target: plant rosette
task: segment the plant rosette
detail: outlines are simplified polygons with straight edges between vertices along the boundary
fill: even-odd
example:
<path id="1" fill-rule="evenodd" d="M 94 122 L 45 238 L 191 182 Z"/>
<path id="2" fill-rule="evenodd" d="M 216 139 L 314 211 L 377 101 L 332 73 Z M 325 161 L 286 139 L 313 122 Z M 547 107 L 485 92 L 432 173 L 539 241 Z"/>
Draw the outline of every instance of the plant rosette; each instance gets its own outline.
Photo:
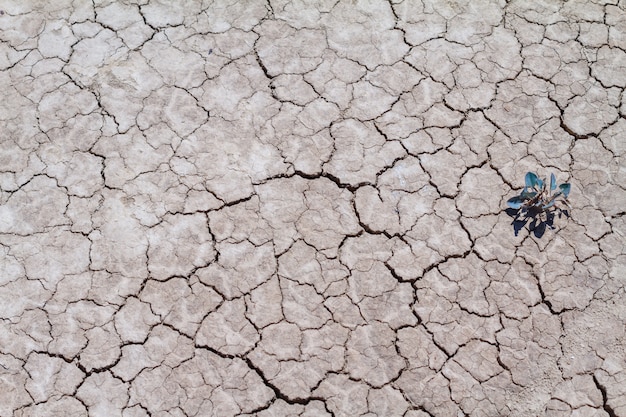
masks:
<path id="1" fill-rule="evenodd" d="M 546 213 L 556 208 L 563 212 L 565 208 L 571 209 L 567 200 L 572 186 L 568 183 L 564 183 L 557 185 L 555 175 L 551 174 L 549 186 L 546 180 L 542 180 L 533 172 L 527 172 L 525 179 L 525 186 L 520 194 L 511 198 L 507 201 L 507 205 L 511 208 L 519 211 L 518 214 L 523 213 L 529 216 L 533 216 L 537 214 Z"/>

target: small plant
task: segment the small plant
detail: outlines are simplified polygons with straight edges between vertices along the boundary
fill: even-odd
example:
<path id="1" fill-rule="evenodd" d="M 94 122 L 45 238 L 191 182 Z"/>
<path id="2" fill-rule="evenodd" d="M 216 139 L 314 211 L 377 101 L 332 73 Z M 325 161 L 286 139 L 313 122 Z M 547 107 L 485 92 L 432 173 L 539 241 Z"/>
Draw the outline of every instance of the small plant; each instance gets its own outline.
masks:
<path id="1" fill-rule="evenodd" d="M 515 211 L 514 225 L 517 233 L 530 218 L 532 218 L 531 229 L 535 231 L 535 234 L 543 234 L 546 224 L 552 228 L 554 217 L 554 210 L 558 209 L 559 213 L 564 213 L 569 216 L 568 212 L 564 208 L 571 209 L 567 200 L 572 186 L 568 183 L 564 183 L 557 186 L 554 174 L 551 174 L 549 186 L 546 180 L 542 180 L 534 172 L 527 172 L 525 179 L 525 186 L 520 194 L 511 198 L 507 201 L 507 205 Z M 536 220 L 537 216 L 546 218 L 541 220 L 541 223 L 537 224 Z"/>
<path id="2" fill-rule="evenodd" d="M 545 211 L 558 204 L 563 204 L 569 208 L 569 205 L 566 200 L 569 194 L 571 187 L 570 183 L 565 183 L 558 185 L 558 191 L 553 193 L 557 188 L 555 175 L 551 173 L 550 184 L 549 188 L 546 181 L 539 179 L 537 175 L 532 172 L 527 172 L 525 179 L 525 186 L 522 192 L 517 196 L 513 197 L 506 202 L 511 208 L 529 211 L 533 210 L 538 211 Z"/>

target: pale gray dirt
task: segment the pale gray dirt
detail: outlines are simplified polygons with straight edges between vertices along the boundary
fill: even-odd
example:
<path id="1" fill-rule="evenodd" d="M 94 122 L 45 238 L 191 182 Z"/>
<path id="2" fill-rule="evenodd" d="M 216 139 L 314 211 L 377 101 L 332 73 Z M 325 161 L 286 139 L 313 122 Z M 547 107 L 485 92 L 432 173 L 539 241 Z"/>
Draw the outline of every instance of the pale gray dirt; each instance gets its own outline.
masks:
<path id="1" fill-rule="evenodd" d="M 406 416 L 626 417 L 626 192 L 626 2 L 622 0 L 520 1 L 456 0 L 302 0 L 188 1 L 153 0 L 0 0 L 0 416 L 180 417 L 185 416 Z M 516 236 L 504 203 L 521 189 L 526 171 L 572 183 L 570 219 L 562 217 L 540 238 L 525 228 Z"/>

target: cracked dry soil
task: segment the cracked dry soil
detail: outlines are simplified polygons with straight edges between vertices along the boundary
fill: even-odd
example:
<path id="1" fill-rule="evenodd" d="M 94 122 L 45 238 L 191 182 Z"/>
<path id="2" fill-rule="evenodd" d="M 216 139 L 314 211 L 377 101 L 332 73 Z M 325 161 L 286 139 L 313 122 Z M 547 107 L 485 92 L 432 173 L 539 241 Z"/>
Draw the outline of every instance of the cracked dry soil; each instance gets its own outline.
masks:
<path id="1" fill-rule="evenodd" d="M 264 416 L 445 416 L 531 416 L 626 417 L 626 239 L 626 116 L 626 2 L 620 0 L 523 1 L 371 0 L 168 1 L 0 0 L 0 417 L 53 416 Z M 516 237 L 503 203 L 521 187 L 526 170 L 572 183 L 571 218 L 562 218 L 540 238 L 524 229 Z"/>

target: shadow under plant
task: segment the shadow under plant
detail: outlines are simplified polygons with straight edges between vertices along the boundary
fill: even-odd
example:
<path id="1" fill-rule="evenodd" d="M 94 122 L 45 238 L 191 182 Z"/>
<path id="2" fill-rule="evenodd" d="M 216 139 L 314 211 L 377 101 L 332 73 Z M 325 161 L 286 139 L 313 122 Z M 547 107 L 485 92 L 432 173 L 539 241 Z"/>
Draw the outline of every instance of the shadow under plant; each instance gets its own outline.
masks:
<path id="1" fill-rule="evenodd" d="M 525 179 L 525 186 L 520 194 L 511 198 L 507 202 L 508 208 L 505 212 L 514 219 L 512 223 L 516 237 L 520 230 L 528 224 L 529 231 L 533 233 L 536 237 L 541 238 L 548 227 L 554 229 L 554 220 L 556 215 L 569 217 L 569 211 L 571 208 L 567 200 L 571 187 L 570 183 L 564 183 L 557 186 L 554 174 L 551 174 L 549 186 L 546 180 L 542 180 L 533 172 L 527 172 Z"/>

